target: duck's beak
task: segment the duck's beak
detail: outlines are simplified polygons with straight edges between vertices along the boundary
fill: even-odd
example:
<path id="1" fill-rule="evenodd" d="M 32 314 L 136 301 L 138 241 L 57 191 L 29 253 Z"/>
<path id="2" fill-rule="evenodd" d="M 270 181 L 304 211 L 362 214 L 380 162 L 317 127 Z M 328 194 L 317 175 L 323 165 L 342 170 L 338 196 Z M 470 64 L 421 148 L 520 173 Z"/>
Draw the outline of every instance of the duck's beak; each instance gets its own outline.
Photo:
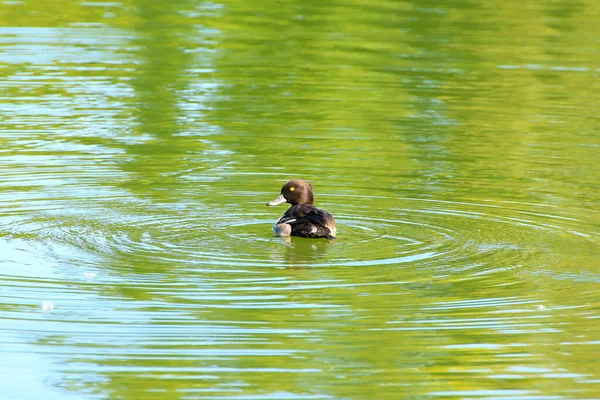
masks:
<path id="1" fill-rule="evenodd" d="M 287 201 L 283 195 L 284 194 L 280 194 L 278 197 L 272 200 L 267 203 L 267 206 L 275 206 L 286 202 Z"/>

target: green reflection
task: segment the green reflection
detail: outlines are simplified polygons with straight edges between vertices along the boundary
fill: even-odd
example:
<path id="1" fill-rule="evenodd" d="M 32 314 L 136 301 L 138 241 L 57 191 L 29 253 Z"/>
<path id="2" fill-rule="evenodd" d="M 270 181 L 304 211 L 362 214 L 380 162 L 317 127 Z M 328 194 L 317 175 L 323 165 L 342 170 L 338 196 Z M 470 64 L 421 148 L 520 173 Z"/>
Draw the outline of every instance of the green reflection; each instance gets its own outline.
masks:
<path id="1" fill-rule="evenodd" d="M 179 178 L 183 171 L 202 167 L 200 155 L 206 146 L 197 136 L 190 134 L 196 130 L 197 121 L 193 116 L 187 117 L 184 109 L 188 108 L 186 94 L 194 81 L 199 78 L 190 72 L 197 64 L 207 62 L 192 51 L 197 48 L 200 37 L 203 33 L 192 18 L 186 18 L 198 2 L 188 1 L 175 3 L 167 1 L 134 1 L 132 5 L 138 14 L 133 44 L 137 50 L 138 67 L 132 77 L 132 86 L 135 91 L 135 102 L 133 109 L 136 116 L 135 131 L 140 139 L 136 143 L 128 145 L 126 149 L 130 157 L 122 165 L 123 171 L 133 173 L 132 178 L 123 185 L 138 195 L 158 196 L 169 202 L 169 192 L 174 186 L 181 185 Z"/>

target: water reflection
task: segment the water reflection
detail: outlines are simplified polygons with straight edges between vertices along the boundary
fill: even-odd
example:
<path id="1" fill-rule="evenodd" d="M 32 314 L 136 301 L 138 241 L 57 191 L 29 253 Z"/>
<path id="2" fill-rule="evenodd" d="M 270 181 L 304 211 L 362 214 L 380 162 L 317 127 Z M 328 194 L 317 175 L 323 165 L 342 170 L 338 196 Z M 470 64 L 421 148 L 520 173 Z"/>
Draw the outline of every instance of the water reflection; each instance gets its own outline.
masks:
<path id="1" fill-rule="evenodd" d="M 127 156 L 119 166 L 132 177 L 121 184 L 138 196 L 158 196 L 167 202 L 172 201 L 173 190 L 187 182 L 182 180 L 183 175 L 210 168 L 210 163 L 203 162 L 210 144 L 201 138 L 205 135 L 199 122 L 203 116 L 205 94 L 194 88 L 194 84 L 203 83 L 203 77 L 193 72 L 198 64 L 210 66 L 208 51 L 200 51 L 207 34 L 198 28 L 192 19 L 186 18 L 189 11 L 197 3 L 192 1 L 174 3 L 166 1 L 151 1 L 137 0 L 133 5 L 139 12 L 135 30 L 135 54 L 138 61 L 136 72 L 132 76 L 131 85 L 135 92 L 135 100 L 131 108 L 136 117 L 134 141 L 126 146 Z"/>
<path id="2" fill-rule="evenodd" d="M 334 245 L 334 241 L 328 240 L 313 240 L 301 238 L 295 238 L 288 237 L 280 239 L 286 244 L 285 249 L 284 258 L 287 264 L 291 267 L 297 266 L 299 264 L 319 263 L 319 260 L 323 260 L 330 247 Z"/>

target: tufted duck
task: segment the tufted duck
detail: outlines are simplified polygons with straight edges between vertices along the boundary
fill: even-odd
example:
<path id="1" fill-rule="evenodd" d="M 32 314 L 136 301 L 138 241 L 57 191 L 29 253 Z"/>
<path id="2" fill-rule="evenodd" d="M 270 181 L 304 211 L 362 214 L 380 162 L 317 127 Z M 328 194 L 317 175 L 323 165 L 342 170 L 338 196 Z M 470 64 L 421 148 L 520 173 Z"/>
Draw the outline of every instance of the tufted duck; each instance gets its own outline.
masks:
<path id="1" fill-rule="evenodd" d="M 322 210 L 317 209 L 314 205 L 314 197 L 311 184 L 301 179 L 294 179 L 289 181 L 282 187 L 280 196 L 267 203 L 267 206 L 275 206 L 286 202 L 292 205 L 273 226 L 273 230 L 276 234 L 284 237 L 291 236 L 297 236 L 309 238 L 319 238 L 336 239 L 336 233 L 335 221 L 332 215 Z"/>

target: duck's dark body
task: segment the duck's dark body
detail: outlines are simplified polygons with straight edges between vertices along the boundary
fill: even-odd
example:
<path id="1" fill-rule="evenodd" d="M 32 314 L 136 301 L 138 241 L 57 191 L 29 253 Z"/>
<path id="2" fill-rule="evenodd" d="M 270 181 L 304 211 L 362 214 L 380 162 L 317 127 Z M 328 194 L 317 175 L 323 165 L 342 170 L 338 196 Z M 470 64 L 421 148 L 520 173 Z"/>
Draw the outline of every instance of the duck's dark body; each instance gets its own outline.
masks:
<path id="1" fill-rule="evenodd" d="M 296 236 L 310 238 L 317 238 L 336 239 L 336 233 L 335 221 L 332 215 L 322 210 L 317 209 L 313 204 L 314 198 L 311 185 L 306 181 L 299 179 L 295 179 L 286 183 L 283 187 L 279 197 L 266 204 L 269 205 L 275 205 L 286 202 L 292 205 L 273 226 L 273 231 L 280 236 Z"/>
<path id="2" fill-rule="evenodd" d="M 322 210 L 317 209 L 316 206 L 305 204 L 291 206 L 278 221 L 274 224 L 274 231 L 278 234 L 286 233 L 287 228 L 279 225 L 290 225 L 290 230 L 289 235 L 310 238 L 321 238 L 334 239 L 336 232 L 334 219 L 332 215 Z"/>

